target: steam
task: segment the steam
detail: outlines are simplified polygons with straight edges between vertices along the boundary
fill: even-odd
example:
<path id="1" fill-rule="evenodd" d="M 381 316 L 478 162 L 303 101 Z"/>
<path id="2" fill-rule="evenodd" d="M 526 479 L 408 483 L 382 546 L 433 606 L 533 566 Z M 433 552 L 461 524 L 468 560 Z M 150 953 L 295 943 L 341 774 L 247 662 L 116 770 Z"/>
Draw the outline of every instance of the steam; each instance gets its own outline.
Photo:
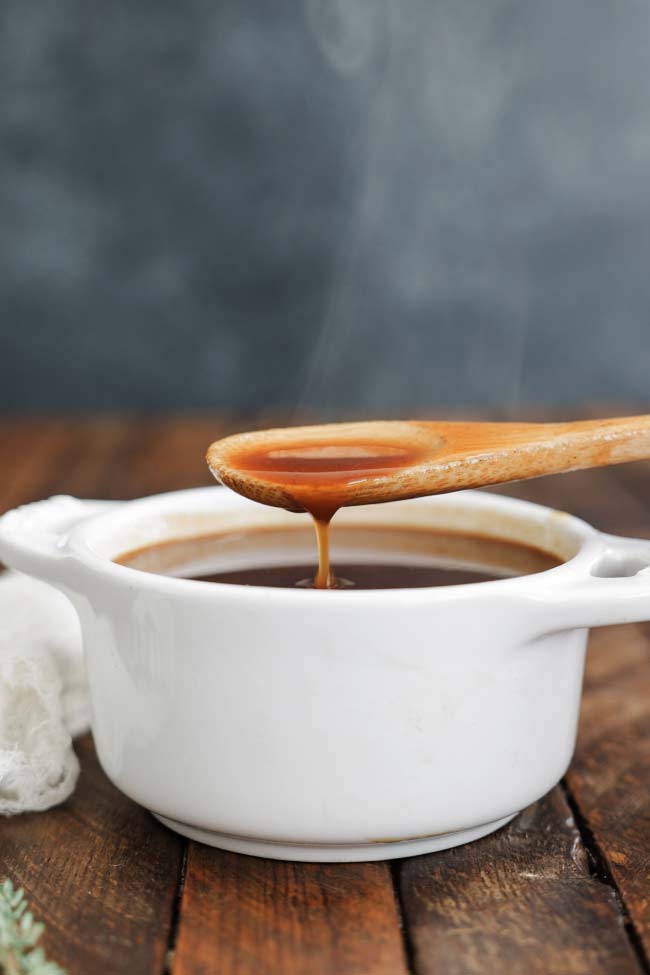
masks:
<path id="1" fill-rule="evenodd" d="M 504 59 L 503 26 L 513 9 L 507 0 L 486 4 L 480 0 L 448 0 L 426 5 L 410 0 L 307 0 L 307 19 L 322 56 L 334 75 L 343 76 L 365 107 L 359 118 L 356 199 L 333 265 L 329 297 L 303 370 L 304 384 L 295 415 L 318 413 L 322 415 L 433 412 L 440 401 L 510 408 L 520 397 L 529 305 L 526 261 L 512 246 L 514 216 L 494 172 L 508 109 L 525 69 L 520 57 L 521 45 L 511 44 Z"/>
<path id="2" fill-rule="evenodd" d="M 385 0 L 306 0 L 307 20 L 324 57 L 335 71 L 345 75 L 352 75 L 366 68 L 385 37 L 385 23 L 388 11 Z"/>

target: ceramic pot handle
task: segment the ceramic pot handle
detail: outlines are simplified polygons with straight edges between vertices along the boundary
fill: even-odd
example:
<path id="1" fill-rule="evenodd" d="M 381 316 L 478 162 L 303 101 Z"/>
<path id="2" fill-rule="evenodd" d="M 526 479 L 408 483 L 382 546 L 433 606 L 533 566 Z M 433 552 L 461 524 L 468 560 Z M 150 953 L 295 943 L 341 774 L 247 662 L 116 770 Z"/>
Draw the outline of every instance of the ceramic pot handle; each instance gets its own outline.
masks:
<path id="1" fill-rule="evenodd" d="M 65 546 L 68 532 L 80 522 L 110 509 L 121 502 L 82 500 L 66 496 L 55 496 L 46 500 L 25 505 L 10 511 L 0 518 L 0 558 L 8 566 L 56 585 L 66 582 L 76 561 L 68 555 Z"/>
<path id="2" fill-rule="evenodd" d="M 650 540 L 627 538 L 609 535 L 600 535 L 606 549 L 594 561 L 587 576 L 567 584 L 565 588 L 544 601 L 548 610 L 551 610 L 552 630 L 638 622 L 650 620 Z"/>

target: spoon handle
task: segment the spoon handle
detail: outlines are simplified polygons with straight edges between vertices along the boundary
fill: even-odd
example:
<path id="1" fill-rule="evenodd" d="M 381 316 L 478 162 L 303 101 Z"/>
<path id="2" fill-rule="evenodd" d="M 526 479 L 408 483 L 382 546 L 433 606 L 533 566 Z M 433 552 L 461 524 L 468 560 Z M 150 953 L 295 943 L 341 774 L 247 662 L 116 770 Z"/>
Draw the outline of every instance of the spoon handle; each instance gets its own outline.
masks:
<path id="1" fill-rule="evenodd" d="M 562 429 L 559 437 L 566 442 L 567 447 L 573 447 L 576 451 L 576 459 L 580 462 L 580 466 L 600 466 L 650 458 L 650 414 L 628 417 L 581 421 L 559 425 Z"/>
<path id="2" fill-rule="evenodd" d="M 431 428 L 450 435 L 446 441 L 452 449 L 437 462 L 434 457 L 426 475 L 429 490 L 443 491 L 466 488 L 650 458 L 650 415 L 556 423 L 489 423 L 465 425 L 466 436 L 460 431 L 461 425 L 432 423 Z"/>

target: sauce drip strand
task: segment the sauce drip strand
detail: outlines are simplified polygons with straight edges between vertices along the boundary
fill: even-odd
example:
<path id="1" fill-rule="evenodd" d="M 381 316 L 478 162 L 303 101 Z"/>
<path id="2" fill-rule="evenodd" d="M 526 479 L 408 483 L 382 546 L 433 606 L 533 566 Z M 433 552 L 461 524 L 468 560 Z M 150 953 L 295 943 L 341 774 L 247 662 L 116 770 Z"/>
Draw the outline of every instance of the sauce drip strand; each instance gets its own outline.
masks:
<path id="1" fill-rule="evenodd" d="M 309 512 L 313 519 L 318 547 L 318 568 L 313 585 L 319 589 L 337 588 L 338 584 L 330 565 L 330 523 L 337 510 L 350 503 L 363 492 L 364 485 L 370 481 L 410 467 L 424 460 L 426 453 L 422 445 L 395 442 L 391 440 L 366 442 L 316 442 L 308 440 L 288 446 L 279 443 L 244 443 L 228 456 L 229 468 L 264 485 L 282 489 L 283 496 L 290 499 L 292 510 Z M 237 486 L 226 477 L 222 477 L 223 481 L 237 490 Z"/>

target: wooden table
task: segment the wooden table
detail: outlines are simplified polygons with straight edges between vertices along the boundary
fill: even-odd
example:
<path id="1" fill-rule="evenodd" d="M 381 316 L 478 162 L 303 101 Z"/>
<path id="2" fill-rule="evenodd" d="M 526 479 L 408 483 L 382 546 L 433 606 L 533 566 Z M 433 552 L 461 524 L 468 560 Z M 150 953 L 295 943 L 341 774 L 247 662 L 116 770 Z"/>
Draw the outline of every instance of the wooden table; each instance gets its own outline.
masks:
<path id="1" fill-rule="evenodd" d="M 244 857 L 184 841 L 114 789 L 98 766 L 90 736 L 76 743 L 83 771 L 75 795 L 59 809 L 0 821 L 0 871 L 25 887 L 36 915 L 47 923 L 45 948 L 72 975 L 162 975 L 407 975 L 637 975 L 650 969 L 650 626 L 632 625 L 592 633 L 577 753 L 565 781 L 498 833 L 463 848 L 389 863 L 295 864 Z M 207 443 L 230 430 L 260 424 L 260 420 L 228 424 L 216 418 L 176 417 L 160 419 L 0 420 L 1 509 L 55 493 L 118 499 L 211 482 L 202 459 Z M 608 470 L 579 473 L 507 487 L 507 492 L 548 503 L 585 517 L 604 530 L 650 537 L 650 464 L 637 464 Z"/>

